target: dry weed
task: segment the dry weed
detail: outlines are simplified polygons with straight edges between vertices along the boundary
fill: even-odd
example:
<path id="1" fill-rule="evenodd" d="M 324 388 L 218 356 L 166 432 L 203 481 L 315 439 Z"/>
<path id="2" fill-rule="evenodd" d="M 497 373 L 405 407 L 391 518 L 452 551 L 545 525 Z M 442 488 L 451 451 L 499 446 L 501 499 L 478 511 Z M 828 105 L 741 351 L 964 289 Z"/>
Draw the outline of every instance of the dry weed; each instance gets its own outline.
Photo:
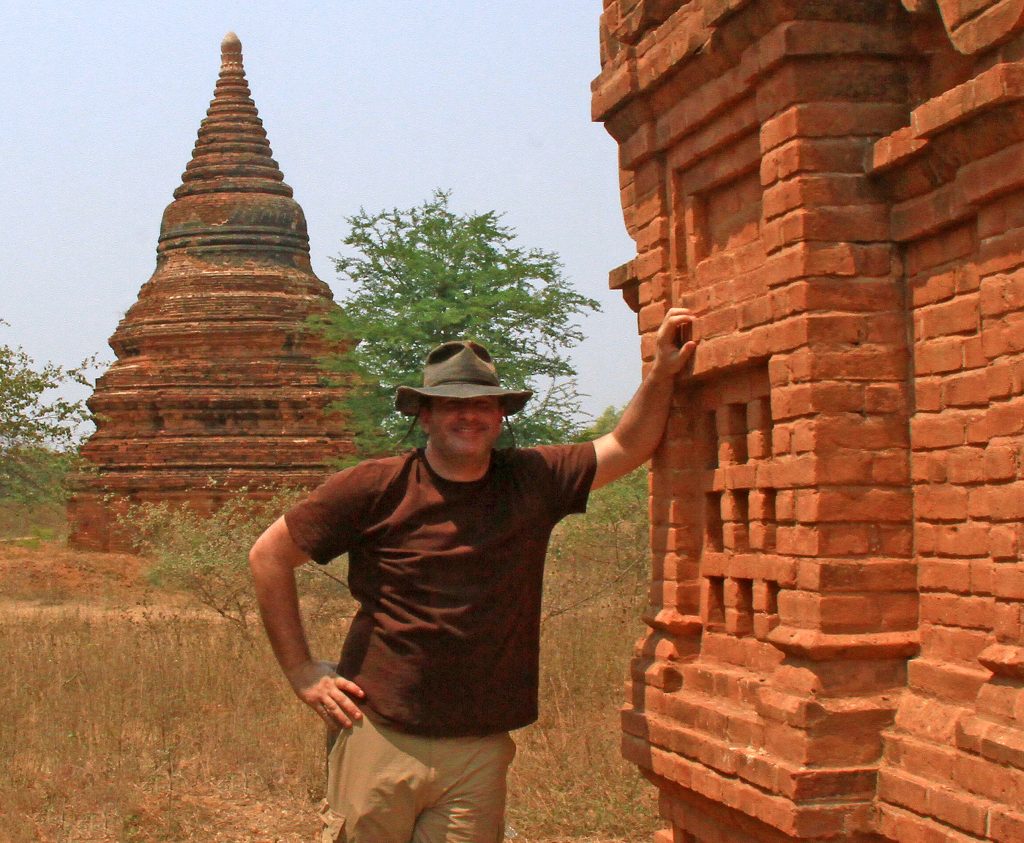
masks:
<path id="1" fill-rule="evenodd" d="M 272 830 L 224 829 L 224 836 L 208 835 L 210 819 L 231 809 L 232 800 L 242 793 L 272 805 L 277 801 L 296 813 L 295 831 L 310 826 L 295 807 L 310 803 L 320 788 L 322 737 L 311 715 L 305 718 L 286 691 L 267 648 L 237 635 L 225 623 L 165 612 L 144 613 L 138 621 L 113 620 L 81 611 L 0 622 L 0 650 L 6 663 L 0 689 L 8 709 L 0 722 L 0 756 L 6 769 L 0 777 L 0 825 L 13 841 L 133 841 L 285 839 Z"/>
<path id="2" fill-rule="evenodd" d="M 316 823 L 313 809 L 323 790 L 323 734 L 318 720 L 294 699 L 262 637 L 242 634 L 237 625 L 182 603 L 181 597 L 135 586 L 145 601 L 131 603 L 122 577 L 108 572 L 99 554 L 73 560 L 68 551 L 11 549 L 18 559 L 0 559 L 0 582 L 16 586 L 19 602 L 0 604 L 0 692 L 5 703 L 0 723 L 0 843 L 135 843 L 276 841 L 288 843 L 311 839 Z M 520 843 L 648 840 L 657 825 L 654 790 L 619 755 L 618 711 L 632 643 L 641 631 L 638 618 L 644 573 L 644 489 L 636 477 L 633 484 L 596 500 L 592 514 L 556 534 L 551 554 L 542 645 L 541 719 L 515 735 L 519 750 L 510 778 L 509 837 Z M 310 632 L 320 655 L 331 658 L 339 651 L 348 619 L 319 612 Z M 38 575 L 31 574 L 31 553 L 38 553 Z M 84 581 L 88 590 L 73 596 Z"/>
<path id="3" fill-rule="evenodd" d="M 318 723 L 291 697 L 264 642 L 246 638 L 222 621 L 189 613 L 145 610 L 120 617 L 88 611 L 10 613 L 0 620 L 0 650 L 6 663 L 0 686 L 6 706 L 0 725 L 0 841 L 80 841 L 142 843 L 161 841 L 295 841 L 308 839 L 315 823 L 312 810 L 322 791 L 323 737 Z M 628 646 L 622 635 L 632 623 L 603 616 L 580 623 L 562 616 L 547 626 L 541 722 L 516 734 L 519 750 L 511 777 L 509 819 L 520 840 L 649 839 L 654 815 L 652 790 L 618 755 L 617 707 Z M 339 629 L 320 635 L 332 639 L 322 652 L 331 652 L 344 633 Z"/>
<path id="4" fill-rule="evenodd" d="M 540 715 L 537 724 L 515 733 L 519 752 L 510 774 L 509 825 L 526 840 L 552 839 L 561 834 L 565 840 L 650 840 L 657 825 L 656 791 L 640 775 L 636 768 L 623 760 L 618 752 L 621 734 L 618 712 L 623 696 L 623 679 L 634 639 L 639 635 L 639 624 L 632 613 L 598 608 L 581 616 L 562 615 L 545 624 L 543 639 Z"/>

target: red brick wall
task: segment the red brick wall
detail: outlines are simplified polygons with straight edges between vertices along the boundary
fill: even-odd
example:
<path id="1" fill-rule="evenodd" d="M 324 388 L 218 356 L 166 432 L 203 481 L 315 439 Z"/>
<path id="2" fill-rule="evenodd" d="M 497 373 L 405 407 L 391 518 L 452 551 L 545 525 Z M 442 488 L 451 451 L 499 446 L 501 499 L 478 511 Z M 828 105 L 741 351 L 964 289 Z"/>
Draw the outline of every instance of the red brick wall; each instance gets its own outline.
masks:
<path id="1" fill-rule="evenodd" d="M 638 316 L 642 357 L 649 360 L 653 333 L 668 305 L 683 304 L 698 313 L 694 377 L 680 384 L 665 444 L 654 459 L 651 483 L 653 574 L 647 636 L 638 644 L 624 724 L 624 751 L 661 790 L 666 841 L 1024 839 L 1018 807 L 1024 803 L 1024 637 L 1021 630 L 1024 569 L 1020 561 L 1024 428 L 1024 275 L 1024 194 L 1021 35 L 1024 2 L 954 3 L 792 0 L 606 1 L 602 24 L 602 73 L 594 83 L 594 112 L 619 143 L 624 219 L 638 254 L 610 276 Z"/>
<path id="2" fill-rule="evenodd" d="M 1024 513 L 1024 487 L 1021 459 L 1024 429 L 1024 239 L 1024 179 L 1019 165 L 1024 114 L 1024 67 L 1000 62 L 916 110 L 909 130 L 879 146 L 872 163 L 893 194 L 893 236 L 901 245 L 913 342 L 914 412 L 911 422 L 915 517 L 915 545 L 920 596 L 920 656 L 909 664 L 908 684 L 894 726 L 886 736 L 886 752 L 879 783 L 880 829 L 895 839 L 1024 839 L 1024 709 L 1021 616 L 1024 570 L 1020 562 L 1021 517 Z"/>

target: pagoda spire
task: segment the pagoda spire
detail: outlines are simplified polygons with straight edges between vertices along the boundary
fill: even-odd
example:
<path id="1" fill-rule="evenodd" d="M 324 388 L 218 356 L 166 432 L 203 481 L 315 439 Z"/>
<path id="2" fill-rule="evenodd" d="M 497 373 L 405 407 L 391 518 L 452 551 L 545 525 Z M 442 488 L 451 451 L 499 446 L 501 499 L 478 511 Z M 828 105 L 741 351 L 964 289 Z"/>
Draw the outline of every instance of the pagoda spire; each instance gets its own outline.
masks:
<path id="1" fill-rule="evenodd" d="M 174 193 L 175 198 L 204 193 L 240 190 L 266 192 L 292 196 L 292 189 L 285 183 L 277 161 L 272 158 L 272 151 L 245 77 L 241 42 L 236 34 L 230 31 L 221 42 L 221 65 L 213 99 L 200 126 L 192 157 L 182 177 L 182 184 Z"/>
<path id="2" fill-rule="evenodd" d="M 161 260 L 188 249 L 192 254 L 236 253 L 277 255 L 288 253 L 308 265 L 309 245 L 305 218 L 274 157 L 245 76 L 240 39 L 230 31 L 221 42 L 221 63 L 213 98 L 199 128 L 192 156 L 182 176 L 182 184 L 173 192 L 174 201 L 165 209 L 157 250 Z"/>

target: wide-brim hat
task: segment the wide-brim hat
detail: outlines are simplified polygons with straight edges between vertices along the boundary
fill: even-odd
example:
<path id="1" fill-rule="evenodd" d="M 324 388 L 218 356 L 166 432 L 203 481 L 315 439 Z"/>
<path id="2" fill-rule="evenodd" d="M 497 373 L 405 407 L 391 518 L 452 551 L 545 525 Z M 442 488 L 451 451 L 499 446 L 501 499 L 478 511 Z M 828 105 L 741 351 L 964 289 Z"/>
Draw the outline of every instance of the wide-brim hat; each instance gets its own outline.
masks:
<path id="1" fill-rule="evenodd" d="M 510 390 L 501 387 L 496 368 L 488 351 L 480 344 L 470 341 L 450 341 L 437 346 L 428 354 L 425 362 L 422 387 L 398 386 L 395 403 L 397 410 L 406 415 L 417 415 L 424 398 L 438 397 L 457 398 L 472 398 L 484 396 L 498 396 L 505 414 L 512 414 L 520 411 L 533 394 L 532 390 Z"/>

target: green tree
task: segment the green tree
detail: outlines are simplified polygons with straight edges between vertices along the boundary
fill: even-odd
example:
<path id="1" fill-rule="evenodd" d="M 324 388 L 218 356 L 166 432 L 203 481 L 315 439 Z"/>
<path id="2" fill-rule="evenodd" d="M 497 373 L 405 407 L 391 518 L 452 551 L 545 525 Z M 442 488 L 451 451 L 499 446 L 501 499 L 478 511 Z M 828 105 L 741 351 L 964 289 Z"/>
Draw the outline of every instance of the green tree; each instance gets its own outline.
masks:
<path id="1" fill-rule="evenodd" d="M 608 405 L 593 421 L 589 426 L 579 431 L 576 437 L 577 441 L 584 442 L 596 439 L 613 431 L 621 418 L 625 408 L 618 409 L 612 405 Z"/>
<path id="2" fill-rule="evenodd" d="M 0 344 L 0 498 L 29 504 L 59 497 L 63 477 L 76 451 L 82 424 L 90 417 L 83 401 L 74 401 L 52 395 L 52 391 L 70 382 L 89 385 L 86 373 L 94 361 L 88 360 L 78 367 L 69 369 L 50 363 L 39 366 L 21 349 Z"/>
<path id="3" fill-rule="evenodd" d="M 421 385 L 423 360 L 431 348 L 448 340 L 468 338 L 485 344 L 497 361 L 503 386 L 534 389 L 536 395 L 515 420 L 516 437 L 521 445 L 570 439 L 577 429 L 580 410 L 574 369 L 566 353 L 584 338 L 575 320 L 600 305 L 572 289 L 556 253 L 517 246 L 515 230 L 502 224 L 497 212 L 458 214 L 449 207 L 450 192 L 438 190 L 420 206 L 371 213 L 364 210 L 346 220 L 351 230 L 343 242 L 353 254 L 335 258 L 336 269 L 351 287 L 340 308 L 319 322 L 328 340 L 346 342 L 349 353 L 332 357 L 327 364 L 354 386 L 341 408 L 349 415 L 360 457 L 393 452 L 410 424 L 392 409 L 397 385 Z"/>

